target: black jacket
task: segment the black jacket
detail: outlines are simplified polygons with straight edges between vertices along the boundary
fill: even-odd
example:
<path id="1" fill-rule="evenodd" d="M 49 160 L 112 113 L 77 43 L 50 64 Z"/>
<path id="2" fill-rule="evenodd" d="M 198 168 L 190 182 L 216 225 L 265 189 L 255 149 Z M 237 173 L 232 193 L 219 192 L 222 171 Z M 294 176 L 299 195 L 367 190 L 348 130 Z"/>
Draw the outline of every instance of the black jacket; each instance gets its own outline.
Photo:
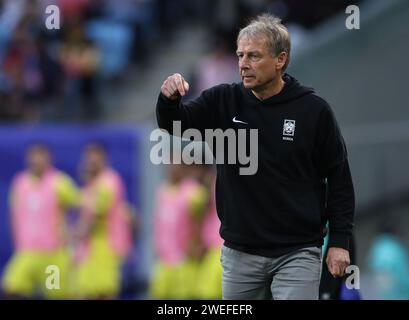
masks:
<path id="1" fill-rule="evenodd" d="M 159 127 L 172 133 L 172 122 L 179 120 L 182 124 L 182 130 L 193 128 L 199 129 L 204 135 L 204 129 L 258 129 L 258 171 L 253 175 L 239 175 L 240 164 L 217 164 L 216 204 L 219 217 L 221 221 L 221 235 L 229 247 L 246 252 L 271 257 L 281 255 L 301 247 L 322 245 L 322 241 L 325 234 L 325 224 L 329 221 L 330 240 L 328 245 L 348 249 L 348 240 L 352 232 L 354 211 L 354 192 L 345 145 L 333 113 L 327 102 L 313 93 L 312 89 L 301 86 L 296 79 L 286 74 L 282 77 L 286 84 L 279 94 L 262 101 L 255 97 L 251 90 L 244 88 L 243 84 L 219 85 L 204 91 L 198 98 L 183 104 L 180 99 L 171 101 L 160 93 L 157 104 L 157 118 Z"/>

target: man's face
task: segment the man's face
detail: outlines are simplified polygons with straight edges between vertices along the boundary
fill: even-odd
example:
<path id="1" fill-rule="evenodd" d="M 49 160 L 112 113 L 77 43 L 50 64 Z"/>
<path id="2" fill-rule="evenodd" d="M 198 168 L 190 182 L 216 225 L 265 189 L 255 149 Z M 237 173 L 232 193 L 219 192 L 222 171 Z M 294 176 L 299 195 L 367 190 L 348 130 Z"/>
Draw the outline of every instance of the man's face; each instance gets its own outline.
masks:
<path id="1" fill-rule="evenodd" d="M 168 168 L 169 172 L 168 170 L 169 179 L 171 182 L 172 183 L 179 183 L 183 178 L 186 174 L 185 175 L 184 165 L 182 164 L 170 164 Z"/>
<path id="2" fill-rule="evenodd" d="M 280 70 L 277 68 L 278 58 L 273 56 L 273 55 L 267 46 L 267 39 L 262 35 L 251 38 L 245 35 L 240 38 L 238 42 L 237 53 L 240 73 L 244 86 L 247 88 L 257 92 L 267 89 L 280 73 Z"/>
<path id="3" fill-rule="evenodd" d="M 46 170 L 50 165 L 51 161 L 49 152 L 46 150 L 42 148 L 38 147 L 33 147 L 28 151 L 26 161 L 27 161 L 27 165 L 30 171 L 34 174 L 39 176 L 46 171 Z"/>
<path id="4" fill-rule="evenodd" d="M 103 170 L 106 164 L 106 160 L 105 155 L 102 151 L 96 149 L 90 148 L 85 151 L 84 156 L 84 160 L 85 170 L 87 174 L 91 177 L 95 176 L 96 175 L 102 170 Z"/>

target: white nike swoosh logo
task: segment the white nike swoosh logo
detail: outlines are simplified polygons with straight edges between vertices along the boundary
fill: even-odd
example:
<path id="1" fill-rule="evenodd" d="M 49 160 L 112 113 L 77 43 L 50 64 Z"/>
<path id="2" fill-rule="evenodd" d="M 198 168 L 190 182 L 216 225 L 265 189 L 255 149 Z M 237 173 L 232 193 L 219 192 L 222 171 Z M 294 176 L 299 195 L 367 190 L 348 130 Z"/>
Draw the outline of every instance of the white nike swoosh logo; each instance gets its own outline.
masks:
<path id="1" fill-rule="evenodd" d="M 233 122 L 238 123 L 247 124 L 249 123 L 245 122 L 235 119 L 237 118 L 235 117 L 231 120 L 233 120 Z"/>

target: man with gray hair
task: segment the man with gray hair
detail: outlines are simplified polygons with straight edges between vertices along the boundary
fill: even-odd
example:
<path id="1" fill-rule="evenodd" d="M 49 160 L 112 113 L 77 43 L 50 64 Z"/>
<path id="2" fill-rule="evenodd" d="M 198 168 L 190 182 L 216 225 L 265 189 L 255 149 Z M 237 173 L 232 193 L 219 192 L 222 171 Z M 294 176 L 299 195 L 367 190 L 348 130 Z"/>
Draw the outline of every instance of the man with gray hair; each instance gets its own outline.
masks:
<path id="1" fill-rule="evenodd" d="M 189 102 L 182 102 L 181 98 L 190 88 L 183 76 L 177 73 L 167 78 L 163 83 L 157 104 L 157 118 L 159 127 L 172 133 L 172 121 L 181 121 L 182 129 L 195 128 L 200 130 L 220 128 L 224 130 L 258 129 L 258 171 L 252 175 L 240 175 L 238 165 L 228 163 L 218 164 L 216 196 L 218 215 L 221 221 L 220 233 L 224 241 L 221 258 L 223 273 L 223 299 L 318 299 L 322 255 L 321 248 L 328 224 L 329 234 L 329 248 L 326 262 L 333 277 L 343 276 L 349 263 L 349 239 L 352 232 L 354 212 L 354 193 L 345 144 L 330 106 L 311 89 L 303 86 L 293 77 L 285 73 L 290 57 L 290 36 L 285 26 L 276 18 L 270 15 L 261 15 L 240 31 L 237 40 L 237 54 L 241 83 L 222 84 L 203 91 L 199 97 Z"/>

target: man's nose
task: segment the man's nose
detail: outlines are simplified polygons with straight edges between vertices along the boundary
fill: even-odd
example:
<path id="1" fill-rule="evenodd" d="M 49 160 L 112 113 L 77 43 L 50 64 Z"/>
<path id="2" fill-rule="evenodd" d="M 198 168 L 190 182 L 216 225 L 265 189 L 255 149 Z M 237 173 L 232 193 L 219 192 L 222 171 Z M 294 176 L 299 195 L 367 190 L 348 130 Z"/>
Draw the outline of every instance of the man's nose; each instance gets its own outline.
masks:
<path id="1" fill-rule="evenodd" d="M 239 62 L 239 68 L 242 69 L 248 69 L 249 67 L 249 65 L 248 60 L 243 58 L 243 60 L 242 58 Z"/>

